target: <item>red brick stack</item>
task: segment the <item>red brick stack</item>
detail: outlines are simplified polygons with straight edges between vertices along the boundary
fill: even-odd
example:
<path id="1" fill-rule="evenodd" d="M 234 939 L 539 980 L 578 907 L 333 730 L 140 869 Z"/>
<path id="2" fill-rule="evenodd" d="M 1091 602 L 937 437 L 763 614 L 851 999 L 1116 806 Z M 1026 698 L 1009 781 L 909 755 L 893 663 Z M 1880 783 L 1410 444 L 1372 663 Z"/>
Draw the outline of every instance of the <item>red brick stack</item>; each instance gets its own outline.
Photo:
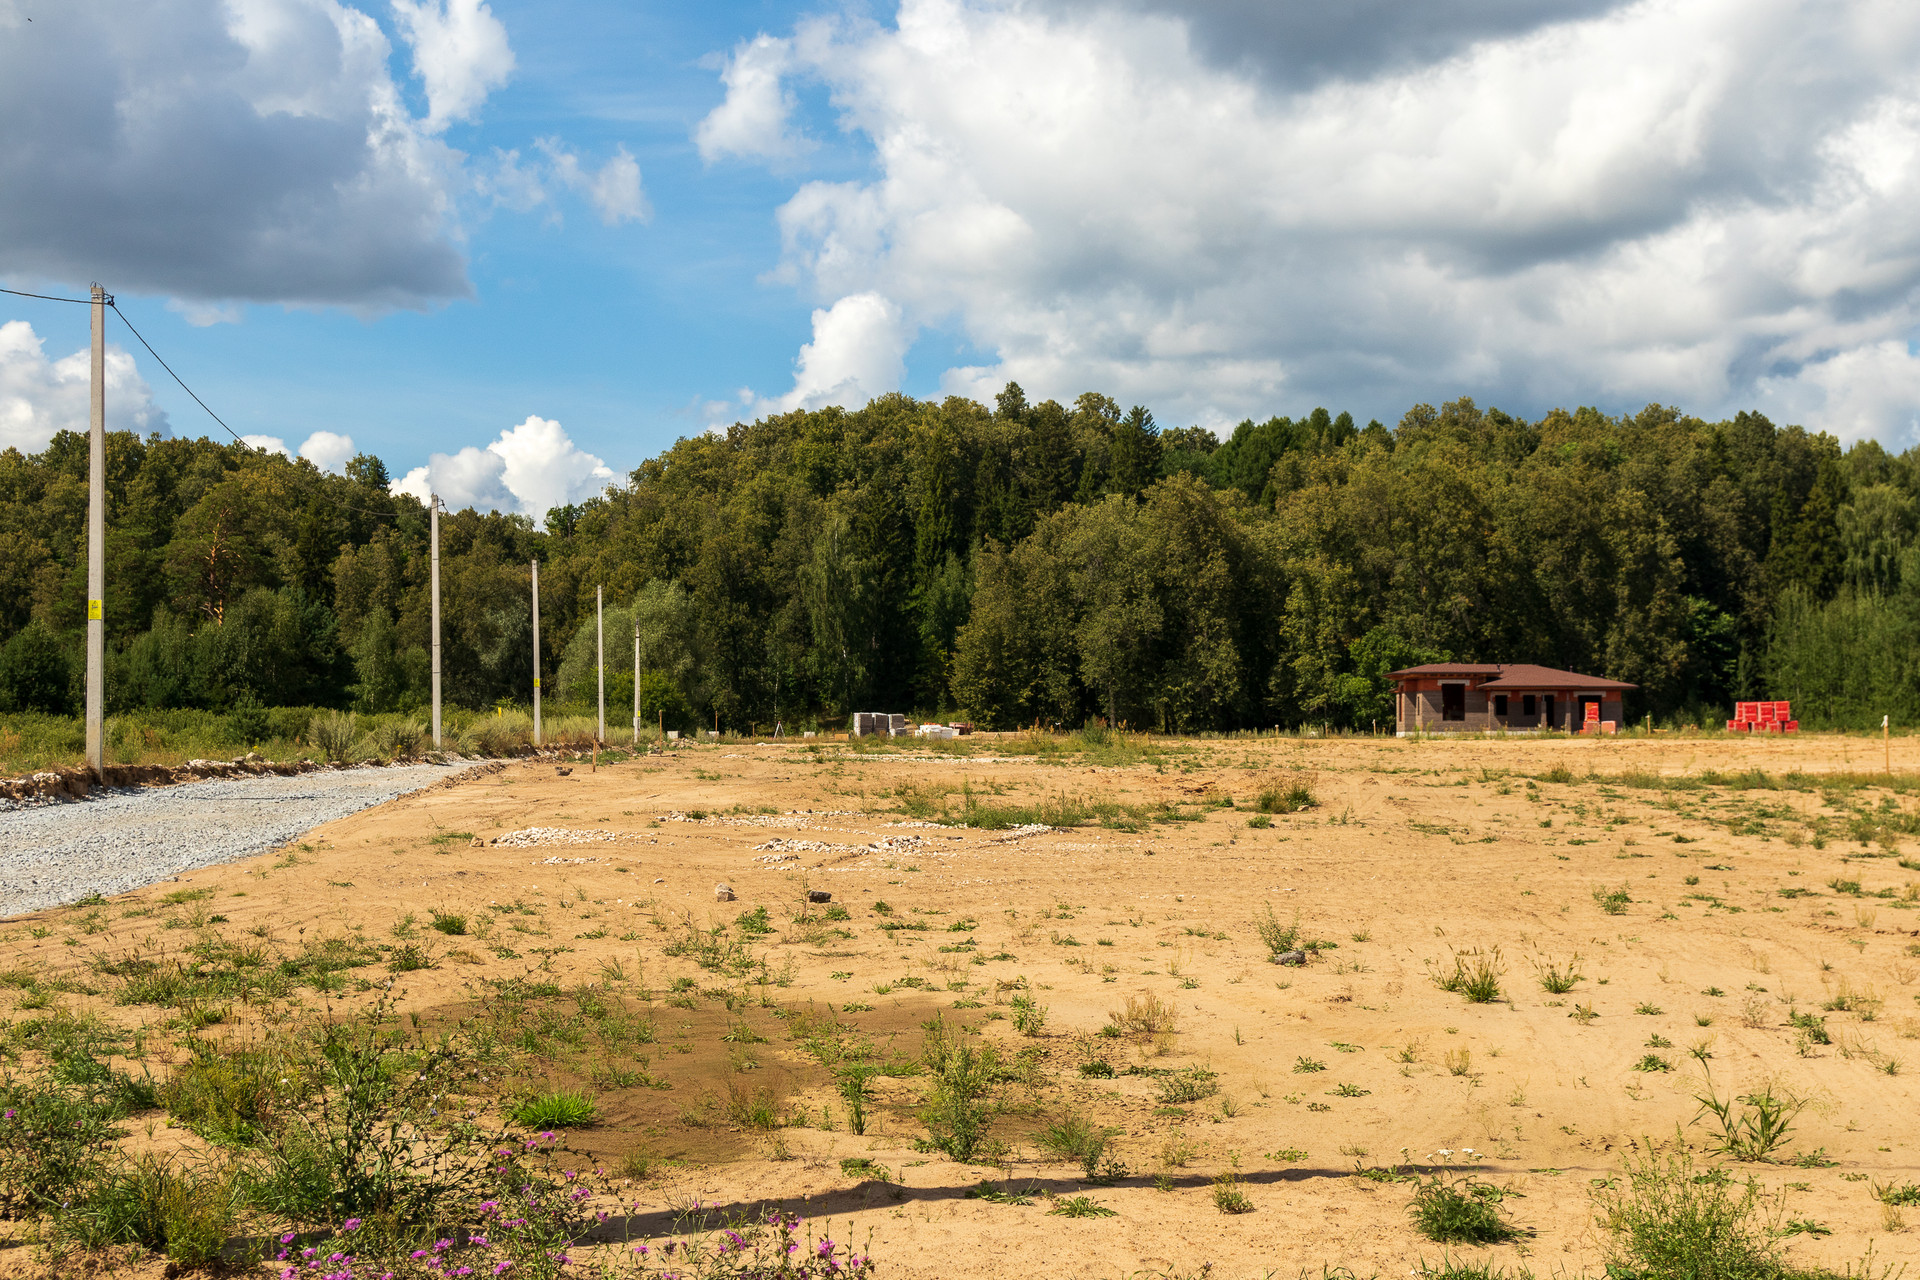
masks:
<path id="1" fill-rule="evenodd" d="M 1735 718 L 1725 723 L 1728 731 L 1785 733 L 1797 732 L 1799 722 L 1791 718 L 1791 703 L 1784 701 L 1736 702 Z"/>

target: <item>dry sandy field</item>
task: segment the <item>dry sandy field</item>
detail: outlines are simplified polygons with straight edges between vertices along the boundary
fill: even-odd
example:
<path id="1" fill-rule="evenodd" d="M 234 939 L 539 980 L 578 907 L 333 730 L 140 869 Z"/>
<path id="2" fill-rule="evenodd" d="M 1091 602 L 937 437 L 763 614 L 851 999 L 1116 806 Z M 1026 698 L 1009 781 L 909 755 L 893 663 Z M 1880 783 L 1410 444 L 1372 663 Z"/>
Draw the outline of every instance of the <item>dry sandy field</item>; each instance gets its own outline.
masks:
<path id="1" fill-rule="evenodd" d="M 784 1205 L 870 1244 L 884 1277 L 960 1277 L 1286 1276 L 1332 1268 L 1393 1278 L 1446 1256 L 1546 1275 L 1598 1275 L 1609 1243 L 1595 1205 L 1650 1146 L 1683 1143 L 1702 1167 L 1756 1180 L 1790 1258 L 1809 1266 L 1920 1259 L 1920 1210 L 1883 1202 L 1875 1188 L 1920 1182 L 1920 841 L 1920 757 L 1858 737 L 1393 740 L 1272 737 L 1081 744 L 984 735 L 949 744 L 716 743 L 600 764 L 525 761 L 330 823 L 280 851 L 117 897 L 0 921 L 0 970 L 70 977 L 67 987 L 0 987 L 0 1021 L 46 1016 L 50 1007 L 144 1032 L 117 1062 L 163 1077 L 185 1060 L 188 1035 L 240 1047 L 387 1000 L 404 1026 L 484 1037 L 504 1064 L 481 1103 L 491 1116 L 552 1089 L 585 1091 L 597 1112 L 566 1139 L 618 1179 L 634 1231 L 665 1232 L 696 1203 L 724 1211 Z M 355 963 L 284 993 L 183 1010 L 126 1002 L 109 975 L 127 960 L 218 956 L 222 946 L 294 958 L 332 948 Z M 991 1128 L 964 1163 L 926 1143 L 923 1025 L 937 1017 L 997 1055 Z M 1438 1168 L 1498 1187 L 1518 1238 L 1496 1246 L 1444 1248 L 1419 1234 L 1408 1210 L 1417 1184 Z M 1766 1161 L 1733 1161 L 1699 1100 L 1767 1094 L 1803 1104 Z M 1047 1149 L 1046 1130 L 1076 1116 L 1110 1141 L 1093 1173 Z M 833 1072 L 863 1053 L 876 1065 L 859 1134 Z M 127 1141 L 200 1148 L 202 1140 L 157 1112 Z M 1304 943 L 1304 964 L 1274 963 L 1261 925 Z M 1111 1214 L 1073 1218 L 1050 1210 L 1083 1195 Z M 1004 825 L 1026 809 L 1063 825 Z M 1223 1186 L 1250 1211 L 1217 1208 Z"/>

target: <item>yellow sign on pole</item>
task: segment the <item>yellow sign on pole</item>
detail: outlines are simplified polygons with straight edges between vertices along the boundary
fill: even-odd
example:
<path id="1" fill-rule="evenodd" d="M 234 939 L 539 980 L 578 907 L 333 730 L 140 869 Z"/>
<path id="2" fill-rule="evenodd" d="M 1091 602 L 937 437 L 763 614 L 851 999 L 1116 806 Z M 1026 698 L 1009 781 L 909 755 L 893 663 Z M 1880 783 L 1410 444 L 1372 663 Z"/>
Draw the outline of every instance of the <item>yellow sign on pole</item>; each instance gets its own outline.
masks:
<path id="1" fill-rule="evenodd" d="M 88 602 L 87 621 L 97 621 L 103 619 L 103 602 L 98 599 L 90 599 Z"/>

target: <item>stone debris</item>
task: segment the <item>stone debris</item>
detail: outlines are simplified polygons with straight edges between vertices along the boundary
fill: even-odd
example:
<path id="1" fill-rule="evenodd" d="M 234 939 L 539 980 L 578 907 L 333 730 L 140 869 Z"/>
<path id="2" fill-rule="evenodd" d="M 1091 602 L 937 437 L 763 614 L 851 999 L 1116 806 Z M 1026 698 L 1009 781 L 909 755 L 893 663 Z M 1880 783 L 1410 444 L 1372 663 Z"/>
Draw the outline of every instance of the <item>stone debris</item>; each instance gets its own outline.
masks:
<path id="1" fill-rule="evenodd" d="M 733 889 L 724 883 L 717 883 L 714 888 L 714 897 L 716 901 L 724 902 L 736 900 L 736 895 Z"/>
<path id="2" fill-rule="evenodd" d="M 536 866 L 561 865 L 574 865 L 600 863 L 602 859 L 594 857 L 577 857 L 571 858 L 551 856 L 544 859 L 532 861 L 529 865 Z"/>
<path id="3" fill-rule="evenodd" d="M 884 836 L 873 842 L 861 845 L 837 844 L 808 840 L 777 838 L 753 847 L 759 851 L 768 851 L 782 856 L 776 859 L 764 857 L 756 860 L 768 862 L 785 862 L 802 853 L 811 853 L 836 855 L 855 854 L 919 852 L 929 850 L 930 842 L 921 836 Z"/>
<path id="4" fill-rule="evenodd" d="M 628 837 L 610 831 L 584 830 L 550 827 L 533 827 L 496 836 L 484 843 L 494 846 L 517 847 L 530 847 L 554 845 L 574 845 L 618 842 Z"/>
<path id="5" fill-rule="evenodd" d="M 832 899 L 831 892 L 823 890 L 808 890 L 808 903 L 821 904 L 830 903 Z"/>
<path id="6" fill-rule="evenodd" d="M 858 818 L 867 816 L 860 811 L 826 811 L 796 810 L 781 814 L 730 815 L 705 814 L 697 818 L 680 811 L 673 811 L 654 817 L 657 822 L 684 822 L 708 825 L 793 829 L 808 829 L 816 819 L 837 817 Z"/>

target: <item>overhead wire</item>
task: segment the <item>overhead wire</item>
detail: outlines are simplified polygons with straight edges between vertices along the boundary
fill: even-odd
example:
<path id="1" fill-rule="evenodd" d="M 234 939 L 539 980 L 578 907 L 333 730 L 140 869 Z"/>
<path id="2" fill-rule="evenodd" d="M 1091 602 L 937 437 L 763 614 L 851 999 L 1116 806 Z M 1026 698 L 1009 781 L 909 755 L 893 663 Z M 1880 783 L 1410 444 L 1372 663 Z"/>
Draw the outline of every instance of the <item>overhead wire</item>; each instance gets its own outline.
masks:
<path id="1" fill-rule="evenodd" d="M 101 304 L 112 310 L 154 359 L 193 400 L 240 445 L 249 449 L 261 448 L 249 443 L 220 417 L 164 360 L 120 309 L 113 295 L 105 295 Z M 361 508 L 342 502 L 321 490 L 314 495 L 342 510 L 379 519 L 395 520 L 395 512 L 384 512 Z M 95 300 L 44 295 L 0 287 L 0 293 L 35 299 L 94 306 Z"/>
<path id="2" fill-rule="evenodd" d="M 0 292 L 16 296 L 52 301 L 88 305 L 92 305 L 92 299 L 68 298 L 0 288 Z"/>

